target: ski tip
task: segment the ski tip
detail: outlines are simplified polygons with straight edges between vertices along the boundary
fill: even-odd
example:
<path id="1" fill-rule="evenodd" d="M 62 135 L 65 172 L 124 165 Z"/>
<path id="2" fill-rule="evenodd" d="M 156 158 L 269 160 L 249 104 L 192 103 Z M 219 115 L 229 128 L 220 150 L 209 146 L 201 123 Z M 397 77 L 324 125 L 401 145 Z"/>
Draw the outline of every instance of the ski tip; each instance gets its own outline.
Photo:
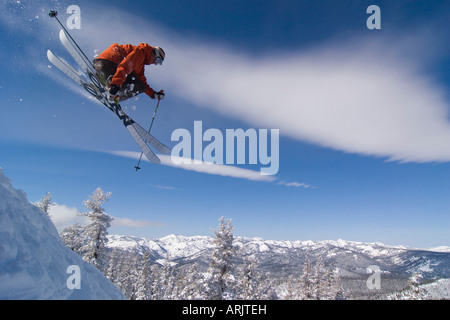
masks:
<path id="1" fill-rule="evenodd" d="M 65 33 L 63 29 L 60 29 L 59 36 L 61 42 L 63 42 L 66 38 Z"/>
<path id="2" fill-rule="evenodd" d="M 171 153 L 171 149 L 164 145 L 162 149 L 161 150 L 162 153 L 165 154 L 169 154 Z"/>
<path id="3" fill-rule="evenodd" d="M 156 164 L 161 164 L 161 161 L 157 156 L 156 159 L 149 160 L 153 163 Z"/>

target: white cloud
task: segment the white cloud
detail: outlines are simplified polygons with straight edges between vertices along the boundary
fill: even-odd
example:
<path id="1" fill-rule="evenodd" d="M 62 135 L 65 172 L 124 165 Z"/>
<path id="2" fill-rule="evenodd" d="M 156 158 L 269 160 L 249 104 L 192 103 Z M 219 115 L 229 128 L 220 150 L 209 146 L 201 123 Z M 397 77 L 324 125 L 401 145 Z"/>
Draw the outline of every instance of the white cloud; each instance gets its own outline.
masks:
<path id="1" fill-rule="evenodd" d="M 194 164 L 194 159 L 188 159 L 189 161 L 181 161 L 179 157 L 174 157 L 176 162 L 181 164 L 176 164 L 172 161 L 172 157 L 169 155 L 165 155 L 159 154 L 158 156 L 161 160 L 161 164 L 167 166 L 179 168 L 185 170 L 213 175 L 217 175 L 243 179 L 254 181 L 262 181 L 271 182 L 276 180 L 276 178 L 272 176 L 263 175 L 258 171 L 241 168 L 229 165 L 215 164 L 202 162 L 201 164 Z M 135 159 L 140 159 L 140 152 L 122 151 L 101 151 L 104 152 L 119 156 Z M 192 164 L 185 163 L 187 162 L 191 162 Z M 141 158 L 146 160 L 145 157 Z"/>
<path id="2" fill-rule="evenodd" d="M 54 204 L 49 208 L 49 212 L 52 221 L 59 232 L 60 232 L 65 228 L 74 224 L 85 225 L 91 221 L 88 218 L 80 213 L 77 208 L 69 207 L 65 205 L 61 205 L 56 203 L 52 203 Z M 112 216 L 113 220 L 111 223 L 111 227 L 132 227 L 136 228 L 151 227 L 158 227 L 163 225 L 159 222 L 155 222 L 144 220 L 132 220 L 134 219 L 116 217 Z"/>
<path id="3" fill-rule="evenodd" d="M 258 171 L 250 170 L 228 165 L 208 163 L 203 161 L 201 164 L 194 164 L 194 159 L 189 159 L 190 164 L 178 157 L 166 155 L 159 155 L 161 160 L 161 164 L 174 167 L 180 168 L 186 170 L 200 172 L 215 175 L 227 176 L 229 177 L 245 179 L 253 181 L 273 181 L 276 179 L 272 176 L 263 175 Z M 177 165 L 172 160 L 173 157 Z"/>
<path id="4" fill-rule="evenodd" d="M 168 155 L 163 155 L 159 154 L 158 156 L 161 160 L 161 165 L 169 166 L 189 171 L 193 171 L 206 174 L 224 176 L 235 178 L 244 179 L 252 181 L 271 182 L 277 182 L 277 184 L 289 187 L 306 188 L 315 188 L 314 186 L 300 182 L 292 182 L 280 181 L 274 176 L 263 175 L 258 171 L 250 170 L 228 165 L 207 163 L 195 164 L 193 159 L 188 159 L 184 158 L 182 162 L 180 157 L 174 157 L 176 163 L 172 162 L 172 157 Z M 140 159 L 140 152 L 124 151 L 100 151 L 122 157 L 134 159 Z M 173 187 L 155 186 L 155 187 L 163 189 L 174 189 Z M 144 156 L 143 161 L 148 161 Z"/>
<path id="5" fill-rule="evenodd" d="M 220 51 L 212 47 L 207 48 L 199 46 L 184 49 L 182 54 L 174 53 L 173 62 L 167 62 L 168 74 L 177 74 L 176 78 L 167 78 L 167 84 L 175 85 L 181 95 L 203 106 L 246 121 L 255 126 L 281 129 L 279 133 L 296 139 L 347 152 L 383 157 L 403 161 L 450 161 L 450 124 L 448 120 L 449 106 L 445 96 L 445 89 L 404 61 L 404 56 L 378 54 L 389 50 L 384 43 L 361 44 L 344 48 L 331 45 L 310 53 L 275 54 L 262 58 L 251 58 L 233 51 Z M 366 46 L 377 46 L 373 53 L 365 50 Z M 190 56 L 203 57 L 191 61 Z"/>
<path id="6" fill-rule="evenodd" d="M 315 187 L 311 185 L 305 183 L 297 182 L 293 182 L 279 181 L 278 184 L 281 185 L 289 187 L 303 188 L 308 189 L 308 188 L 312 188 L 314 189 Z"/>
<path id="7" fill-rule="evenodd" d="M 62 231 L 66 227 L 77 223 L 78 224 L 82 225 L 86 224 L 88 220 L 85 216 L 81 216 L 81 214 L 77 208 L 69 207 L 65 205 L 61 205 L 56 203 L 52 203 L 54 204 L 49 208 L 49 213 L 54 224 L 58 231 Z"/>
<path id="8" fill-rule="evenodd" d="M 127 218 L 122 218 L 114 217 L 114 219 L 111 224 L 112 227 L 132 227 L 136 228 L 151 227 L 158 227 L 162 226 L 162 223 L 157 222 L 153 222 L 145 220 L 134 220 Z"/>
<path id="9" fill-rule="evenodd" d="M 156 185 L 149 185 L 151 186 L 158 189 L 167 190 L 175 190 L 176 188 L 172 186 Z"/>

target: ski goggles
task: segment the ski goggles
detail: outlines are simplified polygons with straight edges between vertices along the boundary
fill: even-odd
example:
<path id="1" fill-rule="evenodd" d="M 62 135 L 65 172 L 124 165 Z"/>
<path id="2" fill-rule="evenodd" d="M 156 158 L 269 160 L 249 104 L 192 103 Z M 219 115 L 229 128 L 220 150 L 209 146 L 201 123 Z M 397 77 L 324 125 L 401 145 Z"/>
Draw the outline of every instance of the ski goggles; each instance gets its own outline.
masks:
<path id="1" fill-rule="evenodd" d="M 155 65 L 162 65 L 163 59 L 160 54 L 159 50 L 157 49 L 154 50 L 155 54 Z"/>

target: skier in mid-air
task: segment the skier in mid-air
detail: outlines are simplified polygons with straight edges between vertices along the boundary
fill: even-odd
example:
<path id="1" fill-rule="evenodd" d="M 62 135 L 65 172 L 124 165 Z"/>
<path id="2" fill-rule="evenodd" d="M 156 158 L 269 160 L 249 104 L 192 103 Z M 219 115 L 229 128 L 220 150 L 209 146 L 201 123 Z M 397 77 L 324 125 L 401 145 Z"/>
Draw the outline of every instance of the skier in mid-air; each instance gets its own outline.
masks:
<path id="1" fill-rule="evenodd" d="M 145 69 L 145 65 L 161 65 L 165 57 L 165 52 L 159 47 L 154 47 L 142 42 L 137 46 L 129 44 L 122 45 L 114 43 L 93 60 L 93 65 L 100 79 L 103 79 L 109 91 L 109 98 L 112 100 L 117 98 L 122 101 L 144 92 L 152 99 L 160 99 L 164 98 L 164 93 L 162 90 L 157 92 L 152 88 L 149 85 L 144 74 Z"/>
<path id="2" fill-rule="evenodd" d="M 57 56 L 47 49 L 47 58 L 53 65 L 73 80 L 118 117 L 142 151 L 141 156 L 145 154 L 146 158 L 153 163 L 158 164 L 162 162 L 155 153 L 150 149 L 149 144 L 159 152 L 170 155 L 171 150 L 152 135 L 150 132 L 160 100 L 165 96 L 163 91 L 156 92 L 148 84 L 144 74 L 146 65 L 161 65 L 165 57 L 164 51 L 160 48 L 141 43 L 137 46 L 129 45 L 120 45 L 115 43 L 95 58 L 92 63 L 69 33 L 65 27 L 57 17 L 57 11 L 52 11 L 48 14 L 57 21 L 62 28 L 59 33 L 59 39 L 79 67 L 75 67 Z M 154 99 L 158 100 L 149 130 L 146 130 L 124 112 L 118 101 L 126 99 L 143 92 Z M 140 169 L 138 164 L 136 170 Z"/>

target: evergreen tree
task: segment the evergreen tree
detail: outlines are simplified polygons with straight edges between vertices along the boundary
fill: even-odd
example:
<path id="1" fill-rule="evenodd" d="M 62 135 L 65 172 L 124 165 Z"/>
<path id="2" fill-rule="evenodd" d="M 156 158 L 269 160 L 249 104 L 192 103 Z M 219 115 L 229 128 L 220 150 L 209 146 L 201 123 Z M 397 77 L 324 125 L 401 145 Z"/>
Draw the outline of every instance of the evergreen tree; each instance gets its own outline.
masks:
<path id="1" fill-rule="evenodd" d="M 322 256 L 319 256 L 314 267 L 314 277 L 315 289 L 314 293 L 313 298 L 317 300 L 336 300 L 342 292 L 339 279 L 330 269 L 325 267 L 325 265 Z"/>
<path id="2" fill-rule="evenodd" d="M 316 295 L 316 282 L 317 280 L 315 274 L 313 265 L 311 262 L 309 255 L 306 255 L 305 261 L 302 274 L 299 280 L 299 289 L 295 298 L 296 299 L 304 300 L 308 300 L 315 299 Z"/>
<path id="3" fill-rule="evenodd" d="M 151 267 L 152 280 L 151 291 L 151 300 L 170 300 L 177 299 L 175 291 L 175 274 L 174 269 L 171 265 L 170 261 L 165 260 L 162 266 L 156 265 L 156 264 Z"/>
<path id="4" fill-rule="evenodd" d="M 179 271 L 177 275 L 176 288 L 178 288 L 176 298 L 182 300 L 202 300 L 207 298 L 204 293 L 206 288 L 203 276 L 198 270 L 198 264 L 194 263 L 184 268 Z"/>
<path id="5" fill-rule="evenodd" d="M 84 228 L 84 234 L 86 238 L 86 244 L 80 249 L 84 253 L 83 260 L 91 263 L 103 272 L 106 262 L 101 259 L 105 258 L 108 229 L 112 220 L 111 216 L 107 214 L 102 206 L 110 197 L 112 193 L 105 193 L 101 188 L 97 188 L 93 193 L 88 200 L 84 201 L 84 205 L 89 211 L 83 214 L 92 221 Z"/>
<path id="6" fill-rule="evenodd" d="M 257 265 L 256 259 L 251 256 L 245 256 L 243 265 L 239 269 L 236 290 L 236 298 L 245 300 L 256 299 L 257 281 L 256 277 L 257 277 L 256 271 Z"/>
<path id="7" fill-rule="evenodd" d="M 273 280 L 270 280 L 269 277 L 265 276 L 259 271 L 257 270 L 258 266 L 257 259 L 253 256 L 250 255 L 243 258 L 243 263 L 240 267 L 237 274 L 237 279 L 235 288 L 236 294 L 235 298 L 245 300 L 263 300 L 272 299 L 274 296 L 274 292 L 272 288 Z"/>
<path id="8" fill-rule="evenodd" d="M 81 247 L 82 248 L 84 244 L 84 242 L 83 227 L 78 224 L 74 224 L 74 225 L 67 227 L 61 231 L 60 236 L 65 245 L 73 251 L 81 255 L 82 255 Z"/>
<path id="9" fill-rule="evenodd" d="M 285 292 L 282 296 L 283 301 L 284 300 L 298 300 L 302 299 L 301 294 L 300 296 L 302 289 L 301 291 L 300 279 L 291 274 L 290 274 L 282 287 L 284 288 Z"/>
<path id="10" fill-rule="evenodd" d="M 171 264 L 171 262 L 167 259 L 165 259 L 163 265 L 161 269 L 162 272 L 160 274 L 161 280 L 160 280 L 162 296 L 161 299 L 166 300 L 172 300 L 176 299 L 175 284 L 175 269 Z"/>
<path id="11" fill-rule="evenodd" d="M 225 300 L 234 298 L 234 288 L 235 278 L 233 274 L 233 265 L 232 260 L 235 254 L 235 250 L 233 246 L 233 242 L 234 238 L 233 233 L 233 227 L 230 219 L 225 220 L 222 216 L 219 220 L 220 224 L 218 230 L 213 230 L 216 237 L 213 241 L 214 246 L 208 271 L 208 298 L 214 300 Z"/>
<path id="12" fill-rule="evenodd" d="M 52 218 L 51 217 L 49 213 L 50 207 L 54 204 L 52 200 L 52 194 L 49 192 L 47 192 L 36 205 L 42 211 L 50 218 Z"/>
<path id="13" fill-rule="evenodd" d="M 136 292 L 135 297 L 136 295 L 136 300 L 149 300 L 151 293 L 151 279 L 150 258 L 149 253 L 147 250 L 139 261 L 137 266 L 138 270 L 137 275 Z"/>
<path id="14" fill-rule="evenodd" d="M 319 256 L 316 260 L 315 264 L 312 263 L 309 255 L 306 255 L 302 273 L 300 277 L 296 279 L 292 274 L 289 278 L 287 286 L 287 293 L 284 299 L 299 300 L 334 300 L 343 297 L 343 292 L 341 288 L 339 278 L 330 270 L 326 268 L 323 259 Z"/>
<path id="15" fill-rule="evenodd" d="M 162 287 L 162 280 L 163 278 L 161 274 L 162 274 L 161 268 L 158 264 L 154 264 L 150 267 L 152 280 L 151 282 L 150 293 L 149 299 L 152 300 L 162 300 L 162 299 L 164 295 Z"/>
<path id="16" fill-rule="evenodd" d="M 118 282 L 120 271 L 119 264 L 121 260 L 121 256 L 122 250 L 117 248 L 114 248 L 110 254 L 109 253 L 108 265 L 104 270 L 104 275 L 114 283 Z"/>
<path id="17" fill-rule="evenodd" d="M 423 276 L 417 272 L 413 274 L 408 280 L 406 288 L 405 288 L 399 292 L 392 295 L 387 298 L 397 300 L 423 300 L 434 299 L 428 294 L 427 289 L 421 288 L 421 281 Z"/>

